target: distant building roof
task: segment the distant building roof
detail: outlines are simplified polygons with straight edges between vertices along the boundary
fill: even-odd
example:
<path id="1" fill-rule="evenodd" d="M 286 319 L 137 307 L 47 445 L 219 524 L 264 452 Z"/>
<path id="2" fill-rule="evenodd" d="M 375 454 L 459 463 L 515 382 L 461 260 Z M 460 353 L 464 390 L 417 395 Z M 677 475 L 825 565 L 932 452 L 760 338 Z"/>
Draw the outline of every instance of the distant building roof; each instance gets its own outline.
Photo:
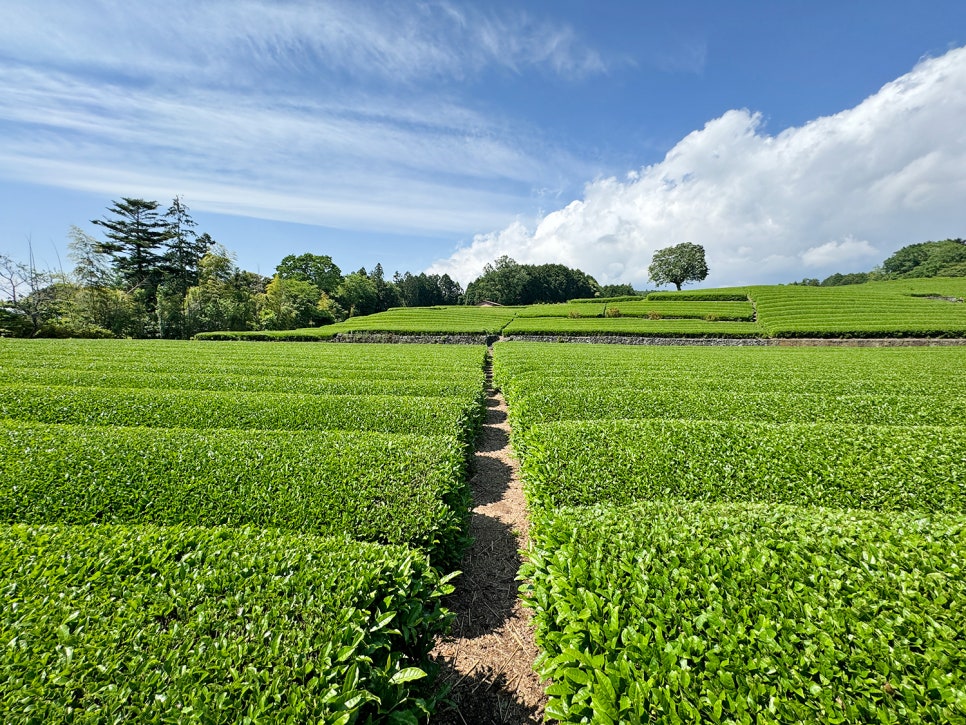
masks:
<path id="1" fill-rule="evenodd" d="M 475 305 L 477 307 L 500 307 L 504 305 L 489 300 L 485 300 L 480 302 Z"/>

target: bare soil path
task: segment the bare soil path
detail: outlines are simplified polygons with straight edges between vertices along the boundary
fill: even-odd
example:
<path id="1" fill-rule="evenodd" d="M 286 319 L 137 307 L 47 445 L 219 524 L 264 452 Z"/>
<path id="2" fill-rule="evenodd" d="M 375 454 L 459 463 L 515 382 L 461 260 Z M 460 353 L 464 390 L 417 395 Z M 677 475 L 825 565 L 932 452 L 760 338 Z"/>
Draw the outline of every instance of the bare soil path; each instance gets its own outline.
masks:
<path id="1" fill-rule="evenodd" d="M 537 655 L 529 613 L 519 602 L 517 574 L 521 563 L 520 550 L 526 548 L 529 528 L 517 461 L 510 453 L 506 400 L 493 387 L 487 370 L 487 415 L 477 446 L 470 483 L 473 494 L 470 533 L 474 540 L 461 563 L 462 574 L 455 582 L 456 590 L 445 603 L 456 616 L 450 633 L 438 641 L 432 655 L 442 667 L 440 682 L 451 687 L 451 706 L 438 712 L 430 721 L 432 725 L 470 725 L 542 723 L 545 700 L 542 683 L 531 667 Z"/>

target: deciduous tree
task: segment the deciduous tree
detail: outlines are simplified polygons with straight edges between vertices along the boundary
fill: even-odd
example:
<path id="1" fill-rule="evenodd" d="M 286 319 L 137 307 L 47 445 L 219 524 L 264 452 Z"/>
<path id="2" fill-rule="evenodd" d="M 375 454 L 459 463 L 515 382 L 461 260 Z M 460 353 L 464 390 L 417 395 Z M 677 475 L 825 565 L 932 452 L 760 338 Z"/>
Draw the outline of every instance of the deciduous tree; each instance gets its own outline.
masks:
<path id="1" fill-rule="evenodd" d="M 652 262 L 648 269 L 649 278 L 658 285 L 674 284 L 679 291 L 682 285 L 689 281 L 701 281 L 705 279 L 709 272 L 705 257 L 705 251 L 702 245 L 685 242 L 656 251 L 652 258 Z"/>

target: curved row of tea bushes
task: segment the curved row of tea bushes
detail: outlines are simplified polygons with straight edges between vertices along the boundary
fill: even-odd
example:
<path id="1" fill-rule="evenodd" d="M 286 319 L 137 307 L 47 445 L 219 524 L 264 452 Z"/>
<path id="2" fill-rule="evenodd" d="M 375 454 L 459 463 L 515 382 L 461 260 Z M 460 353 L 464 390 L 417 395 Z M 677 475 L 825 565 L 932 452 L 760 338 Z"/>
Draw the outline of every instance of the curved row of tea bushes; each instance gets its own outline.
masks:
<path id="1" fill-rule="evenodd" d="M 128 389 L 9 385 L 0 385 L 0 418 L 44 423 L 80 425 L 210 429 L 231 428 L 250 430 L 289 430 L 312 431 L 337 429 L 433 435 L 455 434 L 465 446 L 471 442 L 482 420 L 483 411 L 479 394 L 463 399 L 456 397 L 437 397 L 318 395 L 168 390 L 162 389 Z"/>
<path id="2" fill-rule="evenodd" d="M 351 431 L 256 431 L 49 425 L 3 420 L 0 424 L 0 521 L 11 523 L 133 523 L 252 526 L 300 531 L 315 534 L 348 534 L 357 539 L 415 546 L 431 553 L 434 562 L 449 565 L 458 561 L 466 510 L 463 449 L 452 437 L 410 436 Z"/>
<path id="3" fill-rule="evenodd" d="M 577 318 L 557 317 L 516 317 L 503 330 L 504 336 L 523 335 L 578 335 L 583 334 L 606 335 L 626 335 L 660 337 L 754 338 L 763 336 L 763 330 L 754 322 L 710 321 L 702 319 L 652 319 L 636 317 Z"/>
<path id="4" fill-rule="evenodd" d="M 963 518 L 772 505 L 646 502 L 623 508 L 605 507 L 562 510 L 533 530 L 534 546 L 522 574 L 534 582 L 524 593 L 535 614 L 542 676 L 552 678 L 546 716 L 564 723 L 966 723 L 966 525 Z"/>
<path id="5" fill-rule="evenodd" d="M 966 304 L 947 300 L 941 297 L 962 298 L 966 293 L 966 285 L 962 278 L 934 278 L 915 280 L 903 280 L 834 287 L 772 287 L 752 288 L 751 295 L 756 304 L 759 323 L 772 337 L 963 337 L 966 333 Z"/>
<path id="6" fill-rule="evenodd" d="M 517 307 L 480 307 L 456 305 L 450 306 L 407 308 L 395 308 L 375 314 L 350 318 L 345 321 L 322 327 L 282 331 L 234 332 L 219 332 L 201 333 L 195 336 L 195 340 L 312 340 L 327 339 L 340 335 L 389 333 L 399 335 L 429 334 L 433 335 L 498 334 L 516 313 Z"/>
<path id="7" fill-rule="evenodd" d="M 431 709 L 435 695 L 425 685 L 433 636 L 447 627 L 448 618 L 439 601 L 451 589 L 422 555 L 405 548 L 246 528 L 206 528 L 134 526 L 48 526 L 0 525 L 0 589 L 5 597 L 0 619 L 0 709 L 5 723 L 78 722 L 270 722 L 286 723 L 415 722 Z"/>
<path id="8" fill-rule="evenodd" d="M 516 318 L 547 317 L 583 317 L 590 318 L 614 315 L 636 317 L 657 317 L 703 319 L 711 318 L 723 321 L 754 321 L 755 311 L 750 301 L 712 301 L 708 302 L 676 301 L 651 301 L 642 297 L 619 299 L 618 301 L 606 300 L 537 305 L 521 308 L 517 313 Z"/>
<path id="9" fill-rule="evenodd" d="M 705 501 L 750 501 L 885 510 L 911 510 L 966 513 L 966 426 L 873 426 L 675 420 L 584 420 L 542 424 L 527 429 L 515 440 L 522 459 L 521 467 L 531 508 L 540 515 L 551 515 L 555 508 L 604 502 L 620 505 L 642 500 L 681 499 Z"/>

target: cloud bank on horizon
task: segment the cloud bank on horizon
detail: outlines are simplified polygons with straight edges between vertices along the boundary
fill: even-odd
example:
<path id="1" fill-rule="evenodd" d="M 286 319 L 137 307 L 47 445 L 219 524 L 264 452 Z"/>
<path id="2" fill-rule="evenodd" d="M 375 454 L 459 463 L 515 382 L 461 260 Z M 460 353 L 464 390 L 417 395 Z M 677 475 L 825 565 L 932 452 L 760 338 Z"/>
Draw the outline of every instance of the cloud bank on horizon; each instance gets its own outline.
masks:
<path id="1" fill-rule="evenodd" d="M 647 268 L 656 249 L 687 241 L 704 245 L 711 273 L 702 286 L 723 286 L 798 280 L 838 272 L 869 271 L 903 244 L 966 235 L 966 103 L 966 48 L 957 48 L 939 57 L 924 59 L 912 71 L 887 84 L 856 107 L 769 136 L 761 113 L 733 109 L 686 136 L 661 161 L 621 178 L 599 178 L 586 185 L 583 197 L 529 225 L 518 221 L 501 230 L 475 236 L 471 243 L 430 267 L 430 272 L 447 273 L 464 284 L 480 275 L 484 264 L 506 254 L 523 263 L 557 262 L 582 269 L 604 283 L 624 282 L 647 288 Z"/>

